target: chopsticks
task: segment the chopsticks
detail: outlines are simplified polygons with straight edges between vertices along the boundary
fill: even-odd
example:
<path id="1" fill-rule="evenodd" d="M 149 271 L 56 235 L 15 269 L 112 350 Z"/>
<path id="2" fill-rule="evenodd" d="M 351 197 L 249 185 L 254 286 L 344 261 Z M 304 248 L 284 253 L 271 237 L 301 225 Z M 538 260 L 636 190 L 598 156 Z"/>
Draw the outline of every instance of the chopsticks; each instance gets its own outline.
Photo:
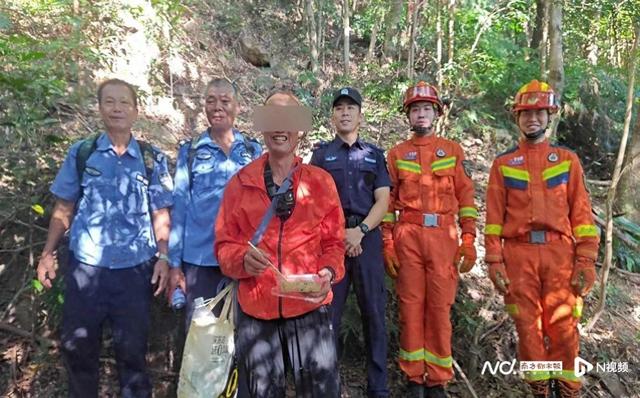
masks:
<path id="1" fill-rule="evenodd" d="M 276 274 L 278 276 L 283 279 L 287 279 L 286 278 L 279 270 L 269 259 L 263 252 L 249 241 L 248 242 L 249 246 L 263 256 L 267 261 L 267 262 L 272 269 Z"/>

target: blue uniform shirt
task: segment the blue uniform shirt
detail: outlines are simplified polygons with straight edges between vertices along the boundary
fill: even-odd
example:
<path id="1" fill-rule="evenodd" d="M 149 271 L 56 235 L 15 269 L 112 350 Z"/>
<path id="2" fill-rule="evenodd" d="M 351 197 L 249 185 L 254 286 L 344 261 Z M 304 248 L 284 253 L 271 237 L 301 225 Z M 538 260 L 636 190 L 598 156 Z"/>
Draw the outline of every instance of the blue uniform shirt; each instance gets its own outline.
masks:
<path id="1" fill-rule="evenodd" d="M 243 135 L 234 129 L 234 139 L 228 157 L 210 136 L 207 129 L 195 140 L 180 147 L 176 168 L 174 198 L 175 204 L 172 210 L 172 227 L 169 244 L 170 266 L 179 267 L 183 261 L 192 264 L 203 266 L 219 266 L 213 252 L 215 236 L 214 230 L 215 222 L 224 189 L 231 178 L 239 169 L 261 155 L 262 149 L 258 142 L 252 140 L 247 143 L 253 146 L 253 152 L 246 147 Z M 190 175 L 187 164 L 191 145 L 194 145 L 195 151 Z"/>
<path id="2" fill-rule="evenodd" d="M 331 174 L 335 182 L 341 201 L 342 207 L 346 215 L 357 215 L 366 217 L 375 202 L 374 192 L 377 188 L 391 186 L 383 150 L 358 138 L 351 147 L 337 135 L 333 141 L 326 143 L 321 143 L 318 148 L 314 150 L 310 163 L 326 170 Z"/>
<path id="3" fill-rule="evenodd" d="M 91 265 L 109 268 L 126 268 L 140 264 L 150 259 L 157 251 L 150 211 L 170 207 L 173 203 L 171 178 L 169 174 L 165 155 L 155 148 L 153 149 L 154 163 L 152 176 L 147 177 L 142 153 L 138 142 L 132 137 L 125 152 L 121 157 L 117 155 L 107 134 L 103 132 L 96 141 L 96 150 L 88 157 L 83 175 L 80 179 L 76 167 L 76 158 L 81 142 L 73 144 L 50 189 L 55 196 L 66 201 L 76 202 L 76 212 L 72 222 L 70 234 L 70 247 L 78 261 Z"/>

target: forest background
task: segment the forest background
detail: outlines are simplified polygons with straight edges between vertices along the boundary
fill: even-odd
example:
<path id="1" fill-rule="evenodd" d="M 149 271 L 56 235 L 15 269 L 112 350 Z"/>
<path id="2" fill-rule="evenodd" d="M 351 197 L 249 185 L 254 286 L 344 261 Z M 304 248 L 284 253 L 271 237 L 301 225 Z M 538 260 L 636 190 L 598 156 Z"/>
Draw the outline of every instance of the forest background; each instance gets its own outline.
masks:
<path id="1" fill-rule="evenodd" d="M 174 158 L 178 141 L 206 128 L 202 110 L 202 91 L 209 78 L 226 76 L 240 87 L 242 111 L 237 125 L 255 137 L 249 122 L 252 110 L 276 85 L 293 89 L 314 112 L 314 130 L 303 139 L 299 152 L 307 157 L 314 142 L 332 137 L 329 121 L 332 90 L 348 84 L 360 89 L 365 99 L 362 136 L 386 149 L 408 137 L 407 124 L 399 109 L 403 90 L 419 78 L 434 83 L 449 104 L 437 127 L 440 135 L 459 141 L 474 164 L 473 176 L 477 190 L 476 200 L 483 215 L 488 170 L 495 155 L 516 143 L 518 135 L 509 107 L 517 88 L 534 78 L 548 80 L 561 95 L 561 112 L 554 122 L 552 140 L 575 150 L 582 159 L 603 239 L 599 283 L 587 299 L 581 324 L 582 356 L 594 363 L 628 363 L 627 371 L 591 373 L 586 376 L 586 396 L 640 396 L 640 226 L 640 163 L 634 161 L 640 151 L 640 91 L 636 88 L 640 0 L 476 0 L 344 0 L 340 1 L 310 0 L 216 1 L 194 0 L 4 0 L 0 5 L 0 396 L 58 397 L 66 395 L 65 377 L 57 346 L 63 281 L 47 292 L 34 279 L 34 268 L 43 245 L 53 200 L 48 188 L 71 142 L 101 130 L 95 95 L 97 83 L 114 76 L 137 85 L 142 107 L 135 129 L 136 136 L 154 142 Z M 484 361 L 511 361 L 515 356 L 516 333 L 487 277 L 485 265 L 479 261 L 472 273 L 462 277 L 453 315 L 456 377 L 448 392 L 454 397 L 526 397 L 526 391 L 518 375 L 482 375 Z M 159 302 L 154 306 L 149 358 L 156 397 L 174 396 L 181 352 L 182 317 Z M 364 396 L 365 373 L 361 327 L 356 302 L 350 297 L 341 337 L 346 341 L 342 373 L 351 397 Z M 403 381 L 395 361 L 398 348 L 397 307 L 392 280 L 388 280 L 391 387 L 395 397 L 403 396 Z M 114 362 L 110 339 L 104 342 L 101 396 L 118 396 Z M 481 237 L 477 247 L 483 255 Z M 59 266 L 64 267 L 64 249 Z"/>

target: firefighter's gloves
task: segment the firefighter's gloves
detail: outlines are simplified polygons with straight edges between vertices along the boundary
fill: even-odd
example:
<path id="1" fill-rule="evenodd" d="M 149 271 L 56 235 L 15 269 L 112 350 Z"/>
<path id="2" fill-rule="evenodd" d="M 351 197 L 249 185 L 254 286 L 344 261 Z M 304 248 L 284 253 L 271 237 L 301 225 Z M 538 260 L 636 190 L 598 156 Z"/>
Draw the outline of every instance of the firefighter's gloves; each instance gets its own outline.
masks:
<path id="1" fill-rule="evenodd" d="M 456 254 L 454 258 L 454 264 L 457 268 L 460 273 L 465 273 L 470 271 L 474 265 L 477 259 L 477 255 L 476 250 L 474 244 L 475 238 L 473 234 L 467 233 L 462 233 L 462 242 L 458 248 Z"/>
<path id="2" fill-rule="evenodd" d="M 571 285 L 576 295 L 581 296 L 586 296 L 592 288 L 596 280 L 595 261 L 589 258 L 581 256 L 576 256 L 574 264 L 573 272 L 571 278 Z"/>
<path id="3" fill-rule="evenodd" d="M 393 239 L 385 239 L 384 242 L 384 250 L 383 254 L 386 271 L 389 276 L 394 279 L 397 277 L 400 266 L 396 253 Z"/>
<path id="4" fill-rule="evenodd" d="M 509 287 L 510 281 L 509 281 L 504 263 L 499 262 L 497 263 L 489 263 L 489 276 L 495 287 L 501 295 L 505 296 L 505 295 L 509 294 Z"/>

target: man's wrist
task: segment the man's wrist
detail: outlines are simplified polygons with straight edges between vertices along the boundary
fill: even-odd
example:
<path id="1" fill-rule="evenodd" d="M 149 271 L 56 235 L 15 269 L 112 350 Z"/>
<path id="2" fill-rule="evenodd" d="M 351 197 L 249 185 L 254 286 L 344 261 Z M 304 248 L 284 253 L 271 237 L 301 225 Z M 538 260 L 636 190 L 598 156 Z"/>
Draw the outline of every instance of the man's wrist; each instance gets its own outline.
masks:
<path id="1" fill-rule="evenodd" d="M 158 260 L 166 261 L 168 264 L 170 261 L 168 255 L 165 253 L 158 253 L 157 256 Z"/>

